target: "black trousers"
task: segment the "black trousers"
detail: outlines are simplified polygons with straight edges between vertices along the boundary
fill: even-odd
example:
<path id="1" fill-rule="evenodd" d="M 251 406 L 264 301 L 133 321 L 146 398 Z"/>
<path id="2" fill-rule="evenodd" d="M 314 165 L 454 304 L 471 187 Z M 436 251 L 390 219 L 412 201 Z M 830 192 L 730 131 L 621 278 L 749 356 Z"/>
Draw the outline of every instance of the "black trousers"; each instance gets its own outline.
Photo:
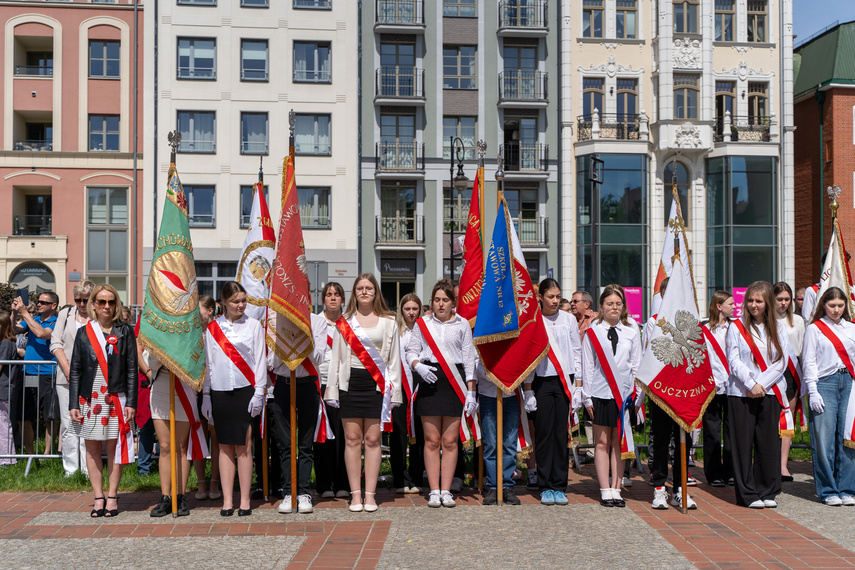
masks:
<path id="1" fill-rule="evenodd" d="M 407 431 L 407 409 L 405 404 L 392 409 L 392 416 L 393 432 L 387 435 L 390 452 L 390 463 L 393 479 L 393 488 L 412 487 L 419 487 L 422 483 L 422 474 L 424 470 L 423 455 L 424 443 L 422 423 L 417 417 L 415 422 L 416 432 L 416 442 L 410 446 Z M 407 453 L 409 449 L 409 469 L 407 465 Z"/>
<path id="2" fill-rule="evenodd" d="M 746 398 L 735 396 L 728 396 L 728 421 L 732 438 L 732 457 L 737 505 L 746 506 L 757 500 L 773 500 L 781 491 L 781 445 L 778 433 L 781 407 L 775 396 L 766 395 L 762 398 Z"/>
<path id="3" fill-rule="evenodd" d="M 542 490 L 564 491 L 567 485 L 569 467 L 568 428 L 569 400 L 566 395 L 560 380 L 557 376 L 541 377 L 535 376 L 532 386 L 537 403 L 537 412 L 534 419 L 535 433 L 535 453 L 537 461 L 537 471 L 538 487 Z"/>
<path id="4" fill-rule="evenodd" d="M 651 429 L 652 440 L 650 444 L 653 450 L 653 455 L 651 469 L 651 484 L 656 487 L 664 485 L 668 477 L 668 467 L 671 457 L 669 447 L 673 436 L 676 442 L 675 457 L 672 463 L 673 485 L 675 489 L 679 488 L 682 478 L 681 462 L 679 454 L 679 444 L 681 427 L 660 407 L 655 403 L 651 401 L 648 407 Z M 691 440 L 687 433 L 687 453 Z"/>
<path id="5" fill-rule="evenodd" d="M 314 465 L 316 481 L 316 488 L 319 494 L 328 491 L 336 492 L 342 490 L 349 492 L 350 489 L 344 462 L 345 441 L 343 427 L 340 416 L 340 409 L 324 404 L 329 421 L 335 438 L 322 443 L 313 443 L 314 455 Z"/>
<path id="6" fill-rule="evenodd" d="M 733 477 L 732 452 L 728 415 L 727 394 L 717 394 L 709 404 L 702 419 L 704 444 L 703 443 L 704 473 L 708 483 L 717 480 L 726 481 Z"/>
<path id="7" fill-rule="evenodd" d="M 314 433 L 317 422 L 320 398 L 314 377 L 298 379 L 296 387 L 297 435 L 298 450 L 297 467 L 298 494 L 309 494 L 309 486 L 313 463 L 313 445 Z M 291 493 L 291 456 L 290 387 L 286 377 L 278 376 L 273 398 L 281 411 L 281 421 L 275 421 L 271 434 L 279 452 L 282 487 L 286 495 Z"/>

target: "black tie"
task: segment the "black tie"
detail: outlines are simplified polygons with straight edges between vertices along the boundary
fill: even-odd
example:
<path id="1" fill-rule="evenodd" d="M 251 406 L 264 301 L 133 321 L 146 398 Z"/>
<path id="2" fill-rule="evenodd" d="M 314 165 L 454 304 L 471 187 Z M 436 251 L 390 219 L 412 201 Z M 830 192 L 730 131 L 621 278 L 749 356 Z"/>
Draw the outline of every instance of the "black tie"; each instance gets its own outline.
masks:
<path id="1" fill-rule="evenodd" d="M 611 343 L 613 352 L 615 356 L 617 347 L 619 340 L 618 334 L 615 327 L 613 326 L 609 328 L 607 336 Z"/>

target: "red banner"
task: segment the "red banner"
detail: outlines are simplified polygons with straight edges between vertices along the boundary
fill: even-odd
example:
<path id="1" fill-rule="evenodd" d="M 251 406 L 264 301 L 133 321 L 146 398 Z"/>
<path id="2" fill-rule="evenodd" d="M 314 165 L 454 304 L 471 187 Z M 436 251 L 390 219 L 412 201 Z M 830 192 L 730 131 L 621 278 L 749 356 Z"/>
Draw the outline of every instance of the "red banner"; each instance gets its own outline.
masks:
<path id="1" fill-rule="evenodd" d="M 460 316 L 469 321 L 470 325 L 474 327 L 484 276 L 483 236 L 482 217 L 481 207 L 484 181 L 483 166 L 478 171 L 474 182 L 464 241 L 464 251 L 463 258 L 465 263 L 460 280 L 459 295 L 456 311 Z"/>

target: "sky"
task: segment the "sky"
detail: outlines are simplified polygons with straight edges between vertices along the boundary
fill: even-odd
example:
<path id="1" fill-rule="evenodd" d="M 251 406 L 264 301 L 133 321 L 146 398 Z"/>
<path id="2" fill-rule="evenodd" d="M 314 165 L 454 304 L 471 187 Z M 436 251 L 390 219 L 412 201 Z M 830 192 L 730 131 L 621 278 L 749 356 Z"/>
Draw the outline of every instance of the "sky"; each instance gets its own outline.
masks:
<path id="1" fill-rule="evenodd" d="M 842 23 L 855 20 L 855 0 L 794 0 L 793 7 L 794 34 L 796 34 L 795 45 L 816 32 L 837 21 Z"/>

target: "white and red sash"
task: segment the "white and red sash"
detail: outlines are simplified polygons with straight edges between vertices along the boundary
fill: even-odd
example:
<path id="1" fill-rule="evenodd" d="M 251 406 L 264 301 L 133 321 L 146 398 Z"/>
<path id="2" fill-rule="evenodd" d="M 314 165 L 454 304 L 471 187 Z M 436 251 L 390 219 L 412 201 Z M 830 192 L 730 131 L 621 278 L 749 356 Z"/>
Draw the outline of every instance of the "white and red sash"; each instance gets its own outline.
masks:
<path id="1" fill-rule="evenodd" d="M 725 354 L 720 344 L 707 325 L 702 325 L 702 331 L 704 336 L 708 343 L 712 348 L 717 358 L 727 373 L 730 374 L 729 365 Z"/>
<path id="2" fill-rule="evenodd" d="M 254 389 L 256 384 L 254 372 L 243 356 L 225 335 L 216 319 L 208 324 L 207 330 L 210 332 L 215 341 L 229 359 L 244 376 Z"/>
<path id="3" fill-rule="evenodd" d="M 785 398 L 786 384 L 785 376 L 782 374 L 780 379 L 771 388 L 781 407 L 779 419 L 779 436 L 784 437 L 794 437 L 795 433 L 795 428 L 792 413 Z M 753 338 L 749 335 L 742 322 L 737 319 L 733 323 L 737 328 L 745 342 L 747 343 L 756 363 L 761 372 L 765 372 L 768 367 Z M 778 326 L 775 322 L 773 326 Z"/>
<path id="4" fill-rule="evenodd" d="M 317 443 L 324 443 L 329 440 L 335 439 L 329 419 L 327 415 L 320 382 L 320 376 L 316 367 L 309 357 L 306 357 L 301 363 L 310 376 L 315 376 L 315 385 L 319 395 L 319 410 L 315 428 L 313 441 Z"/>
<path id="5" fill-rule="evenodd" d="M 435 325 L 426 317 L 421 317 L 416 321 L 424 338 L 460 401 L 465 404 L 467 386 L 456 365 L 449 362 L 446 356 L 447 351 L 440 333 L 434 329 Z M 477 415 L 467 416 L 464 410 L 461 417 L 460 436 L 465 448 L 470 446 L 470 439 L 474 438 L 475 446 L 480 445 L 481 435 Z"/>
<path id="6" fill-rule="evenodd" d="M 826 337 L 833 345 L 839 357 L 848 371 L 854 382 L 855 380 L 855 368 L 849 355 L 855 351 L 851 346 L 847 349 L 847 347 L 828 325 L 820 319 L 813 323 Z M 850 391 L 845 418 L 844 429 L 844 444 L 846 447 L 855 448 L 855 385 Z"/>
<path id="7" fill-rule="evenodd" d="M 528 423 L 528 418 L 524 406 L 524 396 L 522 387 L 518 387 L 515 391 L 514 394 L 519 410 L 519 424 L 517 430 L 517 456 L 521 458 L 528 457 L 533 449 L 532 440 Z M 500 389 L 497 388 L 497 405 L 503 405 L 504 398 Z"/>
<path id="8" fill-rule="evenodd" d="M 569 382 L 569 377 L 565 371 L 570 369 L 564 354 L 550 326 L 545 326 L 549 343 L 549 347 L 547 356 L 556 371 L 568 401 L 572 402 L 572 392 Z M 573 444 L 572 431 L 574 411 L 571 405 L 568 415 L 568 448 Z"/>
<path id="9" fill-rule="evenodd" d="M 208 455 L 207 441 L 205 435 L 201 422 L 196 409 L 191 403 L 191 397 L 195 398 L 197 395 L 178 378 L 174 376 L 173 381 L 177 397 L 187 417 L 190 424 L 189 440 L 188 444 L 187 455 L 187 460 L 200 460 L 205 459 Z"/>
<path id="10" fill-rule="evenodd" d="M 413 412 L 413 408 L 416 389 L 414 387 L 414 383 L 411 369 L 409 364 L 405 362 L 404 351 L 401 350 L 402 356 L 401 360 L 402 376 L 402 388 L 404 395 L 406 410 L 407 433 L 410 443 L 415 443 L 415 415 Z"/>
<path id="11" fill-rule="evenodd" d="M 124 416 L 124 408 L 127 400 L 124 393 L 113 394 L 109 393 L 105 395 L 105 399 L 110 398 L 109 402 L 116 414 L 119 426 L 119 431 L 115 453 L 115 463 L 123 465 L 133 463 L 135 459 L 133 434 Z M 96 329 L 96 321 L 90 320 L 86 325 L 86 331 L 105 381 L 109 386 L 106 340 L 99 324 Z"/>
<path id="12" fill-rule="evenodd" d="M 336 322 L 336 326 L 351 349 L 353 353 L 368 372 L 380 389 L 383 398 L 381 412 L 381 425 L 384 432 L 392 432 L 391 409 L 391 402 L 392 388 L 391 383 L 387 378 L 387 367 L 379 351 L 366 334 L 353 315 L 348 320 L 342 316 Z"/>
<path id="13" fill-rule="evenodd" d="M 808 425 L 807 416 L 805 412 L 806 408 L 803 400 L 800 396 L 803 384 L 801 377 L 802 373 L 798 358 L 791 346 L 788 343 L 787 368 L 794 380 L 796 397 L 795 410 L 791 410 L 795 424 L 797 420 L 800 431 L 808 431 Z"/>
<path id="14" fill-rule="evenodd" d="M 635 459 L 634 442 L 630 426 L 629 417 L 628 402 L 631 406 L 632 393 L 629 389 L 625 395 L 620 389 L 614 372 L 617 368 L 611 351 L 603 350 L 603 346 L 608 341 L 611 346 L 607 338 L 599 338 L 605 334 L 600 327 L 593 326 L 587 329 L 586 333 L 597 356 L 603 373 L 606 378 L 619 411 L 617 422 L 617 427 L 621 436 L 621 459 Z"/>

